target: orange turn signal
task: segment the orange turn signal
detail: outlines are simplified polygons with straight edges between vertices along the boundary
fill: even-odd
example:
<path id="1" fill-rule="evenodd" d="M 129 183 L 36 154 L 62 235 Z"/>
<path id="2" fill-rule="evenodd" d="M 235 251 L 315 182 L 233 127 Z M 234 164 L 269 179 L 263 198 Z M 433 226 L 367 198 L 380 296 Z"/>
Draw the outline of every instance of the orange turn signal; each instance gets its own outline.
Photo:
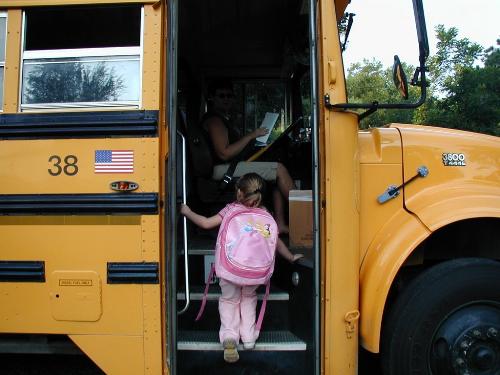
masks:
<path id="1" fill-rule="evenodd" d="M 137 189 L 139 187 L 137 183 L 128 181 L 115 181 L 110 184 L 110 188 L 115 191 L 133 191 Z"/>

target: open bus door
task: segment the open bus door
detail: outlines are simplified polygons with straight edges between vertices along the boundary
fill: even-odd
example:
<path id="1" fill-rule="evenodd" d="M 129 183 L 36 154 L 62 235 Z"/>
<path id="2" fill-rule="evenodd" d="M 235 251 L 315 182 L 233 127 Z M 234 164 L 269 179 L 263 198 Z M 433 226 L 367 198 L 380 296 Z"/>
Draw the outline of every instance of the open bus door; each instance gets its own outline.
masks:
<path id="1" fill-rule="evenodd" d="M 331 111 L 325 105 L 326 94 L 332 103 L 343 103 L 347 101 L 342 57 L 336 20 L 340 19 L 348 2 L 343 0 L 332 1 L 320 0 L 318 4 L 317 46 L 318 56 L 317 63 L 319 72 L 318 89 L 320 160 L 320 197 L 323 208 L 321 218 L 321 281 L 323 289 L 322 302 L 322 353 L 324 372 L 331 374 L 357 374 L 358 330 L 359 309 L 358 305 L 359 285 L 359 167 L 357 137 L 358 127 L 358 117 L 355 113 Z"/>
<path id="2" fill-rule="evenodd" d="M 319 193 L 325 188 L 320 185 L 318 107 L 311 111 L 310 127 L 312 135 L 307 154 L 301 156 L 308 176 L 301 181 L 314 195 L 314 242 L 308 249 L 309 257 L 292 265 L 277 260 L 262 331 L 253 351 L 240 351 L 240 360 L 229 368 L 222 358 L 222 347 L 218 339 L 219 322 L 217 300 L 220 292 L 217 284 L 209 288 L 207 305 L 203 319 L 195 324 L 194 319 L 199 308 L 206 276 L 204 270 L 214 252 L 215 238 L 199 232 L 189 224 L 187 230 L 179 214 L 179 203 L 187 201 L 192 208 L 198 202 L 198 209 L 211 209 L 210 203 L 202 202 L 193 177 L 193 144 L 199 146 L 199 142 L 193 141 L 190 129 L 198 125 L 200 103 L 191 107 L 192 98 L 203 96 L 201 88 L 203 79 L 221 76 L 234 78 L 245 103 L 250 91 L 257 86 L 274 89 L 282 87 L 284 100 L 283 123 L 301 125 L 300 115 L 291 112 L 299 106 L 301 96 L 292 94 L 293 88 L 301 86 L 293 79 L 299 75 L 281 73 L 287 66 L 282 52 L 274 47 L 283 43 L 283 37 L 298 35 L 297 30 L 287 30 L 297 25 L 291 17 L 304 21 L 304 33 L 310 33 L 309 42 L 316 37 L 316 6 L 300 0 L 290 0 L 283 2 L 249 2 L 243 1 L 219 2 L 169 1 L 168 16 L 168 50 L 169 62 L 167 74 L 168 98 L 169 150 L 167 170 L 168 218 L 166 227 L 167 277 L 166 299 L 169 305 L 167 320 L 167 355 L 170 374 L 198 374 L 208 368 L 212 371 L 245 371 L 252 368 L 264 373 L 319 374 L 321 370 L 320 309 L 320 209 Z M 306 85 L 307 96 L 317 107 L 317 62 L 315 52 L 308 55 L 301 72 L 307 71 L 311 83 Z M 189 79 L 183 77 L 188 69 L 193 76 Z M 306 48 L 313 51 L 314 42 Z M 285 134 L 283 142 L 287 142 L 289 137 Z M 247 54 L 256 49 L 259 53 Z"/>

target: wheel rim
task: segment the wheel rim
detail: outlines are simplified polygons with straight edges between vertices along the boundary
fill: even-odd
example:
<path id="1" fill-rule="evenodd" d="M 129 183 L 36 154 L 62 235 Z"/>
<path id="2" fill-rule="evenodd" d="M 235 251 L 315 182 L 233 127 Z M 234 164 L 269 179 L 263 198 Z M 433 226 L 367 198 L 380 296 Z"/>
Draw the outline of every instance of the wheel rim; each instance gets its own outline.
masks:
<path id="1" fill-rule="evenodd" d="M 489 302 L 478 302 L 460 307 L 441 321 L 431 343 L 429 358 L 429 363 L 433 374 L 440 375 L 500 375 L 500 305 Z"/>

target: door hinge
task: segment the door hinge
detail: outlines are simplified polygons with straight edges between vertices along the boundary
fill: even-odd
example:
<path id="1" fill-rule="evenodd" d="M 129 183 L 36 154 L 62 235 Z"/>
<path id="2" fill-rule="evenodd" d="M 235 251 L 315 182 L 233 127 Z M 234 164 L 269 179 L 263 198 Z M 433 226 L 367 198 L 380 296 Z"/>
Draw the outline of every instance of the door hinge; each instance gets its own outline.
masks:
<path id="1" fill-rule="evenodd" d="M 352 339 L 354 333 L 355 334 L 357 330 L 357 324 L 360 317 L 360 313 L 359 310 L 353 310 L 346 313 L 344 318 L 346 327 L 346 334 L 348 339 Z"/>

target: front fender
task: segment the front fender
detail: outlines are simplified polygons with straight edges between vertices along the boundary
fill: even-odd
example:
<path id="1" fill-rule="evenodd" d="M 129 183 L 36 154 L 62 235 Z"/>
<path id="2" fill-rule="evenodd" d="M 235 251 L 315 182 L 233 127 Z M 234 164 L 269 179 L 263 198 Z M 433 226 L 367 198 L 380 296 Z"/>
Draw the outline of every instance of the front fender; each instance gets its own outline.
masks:
<path id="1" fill-rule="evenodd" d="M 361 344 L 369 351 L 378 352 L 383 315 L 389 291 L 398 272 L 415 248 L 433 232 L 453 222 L 473 218 L 500 217 L 500 173 L 497 166 L 500 156 L 499 138 L 449 129 L 393 124 L 400 132 L 402 137 L 404 181 L 410 181 L 420 166 L 426 166 L 431 173 L 425 178 L 418 178 L 406 184 L 403 189 L 404 208 L 398 209 L 374 235 L 362 264 L 360 274 Z M 444 155 L 462 155 L 464 161 L 463 165 L 448 165 L 443 162 Z"/>
<path id="2" fill-rule="evenodd" d="M 397 274 L 414 249 L 433 232 L 451 223 L 467 219 L 482 217 L 500 217 L 500 201 L 497 187 L 491 186 L 477 186 L 472 189 L 469 183 L 467 186 L 442 187 L 428 192 L 419 196 L 421 208 L 419 212 L 419 218 L 403 210 L 398 211 L 387 223 L 375 237 L 370 246 L 361 268 L 360 279 L 361 343 L 364 348 L 372 352 L 378 352 L 381 334 L 381 327 L 387 296 Z"/>
<path id="3" fill-rule="evenodd" d="M 430 230 L 434 231 L 450 223 L 466 219 L 480 217 L 500 217 L 500 188 L 495 185 L 476 184 L 465 180 L 462 184 L 456 182 L 432 188 L 421 192 L 417 195 L 407 201 L 407 206 L 410 206 L 420 219 Z"/>
<path id="4" fill-rule="evenodd" d="M 364 348 L 375 353 L 379 352 L 379 346 L 382 318 L 387 297 L 392 284 L 400 268 L 411 253 L 422 241 L 430 235 L 430 232 L 415 216 L 402 209 L 392 216 L 377 234 L 369 247 L 360 272 L 360 302 L 361 320 L 360 325 L 361 343 Z"/>

